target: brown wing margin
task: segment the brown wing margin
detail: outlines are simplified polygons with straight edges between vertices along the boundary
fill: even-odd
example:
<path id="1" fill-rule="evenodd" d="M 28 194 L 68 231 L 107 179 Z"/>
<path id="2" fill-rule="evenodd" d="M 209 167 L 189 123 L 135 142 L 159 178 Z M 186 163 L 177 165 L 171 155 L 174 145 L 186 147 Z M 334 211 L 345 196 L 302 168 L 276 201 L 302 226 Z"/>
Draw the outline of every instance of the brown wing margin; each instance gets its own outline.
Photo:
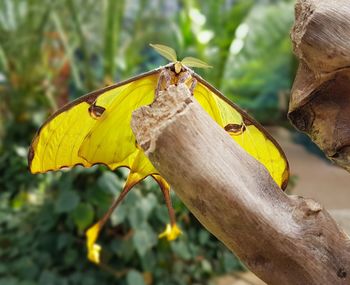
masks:
<path id="1" fill-rule="evenodd" d="M 216 95 L 230 105 L 242 115 L 245 124 L 248 125 L 255 125 L 260 131 L 264 133 L 269 140 L 272 141 L 282 155 L 286 162 L 286 169 L 284 174 L 286 178 L 283 182 L 282 187 L 281 185 L 282 190 L 285 190 L 288 184 L 290 170 L 289 163 L 284 152 L 281 147 L 278 143 L 264 128 L 261 124 L 251 117 L 248 113 L 243 110 L 237 105 L 231 101 L 226 97 L 217 89 L 197 74 L 190 69 L 188 69 L 192 74 L 193 77 L 199 82 L 205 86 Z"/>
<path id="2" fill-rule="evenodd" d="M 30 172 L 31 167 L 31 163 L 35 155 L 34 150 L 32 145 L 35 140 L 40 134 L 41 130 L 52 120 L 57 116 L 62 113 L 80 103 L 85 102 L 92 106 L 93 104 L 99 96 L 108 91 L 121 86 L 142 78 L 147 76 L 159 73 L 162 69 L 167 66 L 163 66 L 158 68 L 141 74 L 128 79 L 117 83 L 89 93 L 78 98 L 62 107 L 51 115 L 48 118 L 39 129 L 34 136 L 29 148 L 27 157 L 28 161 L 28 168 Z"/>

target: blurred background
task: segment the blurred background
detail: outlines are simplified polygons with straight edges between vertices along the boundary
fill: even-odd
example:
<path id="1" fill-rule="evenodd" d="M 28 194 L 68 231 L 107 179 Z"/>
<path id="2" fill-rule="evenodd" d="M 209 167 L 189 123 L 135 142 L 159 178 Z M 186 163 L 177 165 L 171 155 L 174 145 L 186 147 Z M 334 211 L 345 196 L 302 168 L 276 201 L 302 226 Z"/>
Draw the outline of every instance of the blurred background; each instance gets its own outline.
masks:
<path id="1" fill-rule="evenodd" d="M 167 210 L 158 186 L 148 179 L 134 189 L 114 214 L 100 236 L 99 243 L 103 245 L 102 263 L 99 267 L 87 261 L 84 231 L 105 212 L 123 185 L 128 170 L 107 171 L 102 165 L 86 169 L 78 167 L 71 170 L 32 176 L 27 169 L 27 149 L 37 129 L 50 114 L 68 102 L 88 92 L 168 63 L 149 47 L 149 43 L 159 43 L 174 47 L 180 59 L 186 56 L 195 56 L 212 65 L 213 69 L 197 71 L 207 80 L 265 125 L 280 142 L 290 161 L 293 176 L 287 191 L 316 199 L 337 215 L 346 216 L 350 203 L 346 193 L 350 180 L 346 172 L 328 163 L 307 137 L 294 131 L 286 117 L 290 90 L 298 63 L 293 56 L 289 33 L 294 17 L 294 1 L 272 0 L 99 0 L 0 0 L 0 285 L 28 285 L 119 284 L 124 285 L 179 284 L 236 284 L 245 268 L 221 243 L 201 226 L 181 202 L 173 195 L 175 211 L 184 234 L 172 243 L 156 238 L 168 220 Z M 259 284 L 257 280 L 246 278 L 243 284 Z"/>

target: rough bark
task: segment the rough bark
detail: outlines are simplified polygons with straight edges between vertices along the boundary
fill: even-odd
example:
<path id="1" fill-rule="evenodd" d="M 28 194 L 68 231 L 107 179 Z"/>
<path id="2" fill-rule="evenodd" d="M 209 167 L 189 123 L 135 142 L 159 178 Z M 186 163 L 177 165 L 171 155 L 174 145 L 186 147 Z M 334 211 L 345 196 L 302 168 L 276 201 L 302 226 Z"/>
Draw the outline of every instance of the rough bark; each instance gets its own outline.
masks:
<path id="1" fill-rule="evenodd" d="M 301 131 L 306 132 L 333 162 L 350 171 L 350 1 L 346 0 L 298 0 L 295 11 L 296 16 L 295 23 L 291 33 L 295 54 L 299 59 L 300 63 L 296 78 L 293 85 L 289 109 L 289 117 L 293 124 Z"/>
<path id="2" fill-rule="evenodd" d="M 157 169 L 170 184 L 181 199 L 202 224 L 242 260 L 252 271 L 269 284 L 317 285 L 322 284 L 350 284 L 350 242 L 348 238 L 331 217 L 317 202 L 299 197 L 285 195 L 279 188 L 262 165 L 244 151 L 223 129 L 219 127 L 191 96 L 185 85 L 179 85 L 162 92 L 152 105 L 143 107 L 133 113 L 132 126 L 138 142 Z"/>

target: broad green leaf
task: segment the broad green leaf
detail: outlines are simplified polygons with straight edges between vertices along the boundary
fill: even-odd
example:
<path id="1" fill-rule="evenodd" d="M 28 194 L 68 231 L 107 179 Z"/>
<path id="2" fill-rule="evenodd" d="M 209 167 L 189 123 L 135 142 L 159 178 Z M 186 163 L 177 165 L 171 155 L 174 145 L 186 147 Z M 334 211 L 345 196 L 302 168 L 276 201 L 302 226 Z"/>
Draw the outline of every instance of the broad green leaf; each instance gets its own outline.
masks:
<path id="1" fill-rule="evenodd" d="M 198 234 L 199 244 L 204 245 L 206 244 L 210 237 L 210 233 L 207 231 L 202 229 L 196 234 Z"/>
<path id="2" fill-rule="evenodd" d="M 190 260 L 192 256 L 188 246 L 185 242 L 186 241 L 181 240 L 177 240 L 177 241 L 171 243 L 171 247 L 173 250 L 175 254 L 179 256 L 185 260 Z"/>
<path id="3" fill-rule="evenodd" d="M 127 284 L 130 285 L 145 285 L 145 283 L 143 277 L 141 273 L 135 270 L 130 270 L 127 275 Z"/>
<path id="4" fill-rule="evenodd" d="M 146 224 L 143 225 L 143 226 L 135 230 L 135 232 L 133 236 L 133 242 L 136 249 L 136 250 L 140 256 L 142 256 L 151 248 L 155 245 L 156 245 L 158 240 L 156 235 L 150 226 Z"/>
<path id="5" fill-rule="evenodd" d="M 227 271 L 231 271 L 240 267 L 241 266 L 239 261 L 236 259 L 234 255 L 229 252 L 225 252 L 224 255 L 224 266 Z"/>
<path id="6" fill-rule="evenodd" d="M 142 209 L 138 207 L 133 207 L 133 209 L 128 212 L 127 218 L 130 223 L 130 224 L 133 229 L 137 229 L 142 228 L 146 220 L 145 219 L 142 212 Z"/>
<path id="7" fill-rule="evenodd" d="M 87 201 L 91 203 L 99 208 L 102 208 L 103 210 L 107 210 L 112 202 L 112 195 L 104 191 L 103 191 L 98 187 L 94 187 L 87 190 Z"/>
<path id="8" fill-rule="evenodd" d="M 156 265 L 159 264 L 158 255 L 159 257 L 160 252 L 156 251 L 148 250 L 144 255 L 140 257 L 143 271 L 147 271 L 150 272 L 154 271 L 154 268 L 158 266 Z"/>
<path id="9" fill-rule="evenodd" d="M 125 219 L 127 215 L 127 209 L 128 209 L 127 205 L 126 205 L 122 203 L 122 204 L 118 206 L 116 210 L 115 209 L 111 216 L 111 218 L 110 216 L 112 226 L 116 226 L 122 223 Z"/>
<path id="10" fill-rule="evenodd" d="M 123 186 L 121 181 L 120 180 L 117 175 L 112 172 L 104 172 L 100 178 L 99 176 L 98 183 L 99 187 L 104 191 L 105 191 L 116 196 L 117 195 L 118 195 L 122 187 Z"/>
<path id="11" fill-rule="evenodd" d="M 138 206 L 141 210 L 144 220 L 147 220 L 151 212 L 154 208 L 156 206 L 157 200 L 154 194 L 153 193 L 149 193 L 147 196 L 142 199 L 139 200 Z"/>
<path id="12" fill-rule="evenodd" d="M 155 212 L 156 212 L 156 215 L 159 220 L 160 221 L 164 223 L 165 224 L 169 222 L 168 211 L 167 207 L 164 205 L 158 205 Z"/>
<path id="13" fill-rule="evenodd" d="M 123 241 L 121 251 L 121 255 L 124 261 L 127 262 L 133 259 L 135 255 L 135 250 L 136 250 L 134 242 L 132 239 L 128 239 Z"/>
<path id="14" fill-rule="evenodd" d="M 90 204 L 86 203 L 80 203 L 74 210 L 71 215 L 76 225 L 81 232 L 85 230 L 88 226 L 92 224 L 94 217 L 94 212 L 93 208 Z"/>
<path id="15" fill-rule="evenodd" d="M 40 271 L 40 269 L 30 256 L 24 256 L 20 258 L 13 264 L 12 269 L 16 273 L 16 277 L 18 277 L 24 279 L 34 279 L 36 276 Z"/>
<path id="16" fill-rule="evenodd" d="M 76 208 L 79 203 L 80 199 L 80 198 L 77 193 L 74 192 L 70 190 L 63 190 L 65 191 L 60 191 L 58 198 L 55 204 L 55 211 L 58 213 L 64 213 L 69 212 Z"/>

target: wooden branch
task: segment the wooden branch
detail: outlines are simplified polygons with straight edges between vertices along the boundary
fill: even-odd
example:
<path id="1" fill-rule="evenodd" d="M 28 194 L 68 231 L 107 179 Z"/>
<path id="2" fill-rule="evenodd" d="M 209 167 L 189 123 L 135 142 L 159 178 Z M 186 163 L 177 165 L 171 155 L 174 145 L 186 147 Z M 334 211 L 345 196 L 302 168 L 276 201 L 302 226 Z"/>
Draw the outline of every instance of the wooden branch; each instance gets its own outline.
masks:
<path id="1" fill-rule="evenodd" d="M 289 108 L 289 118 L 296 128 L 308 134 L 311 138 L 324 152 L 330 159 L 350 172 L 350 0 L 298 0 L 296 6 L 296 19 L 291 35 L 294 47 L 294 51 L 300 62 L 296 78 L 293 86 Z"/>
<path id="2" fill-rule="evenodd" d="M 265 168 L 247 153 L 221 128 L 216 124 L 194 99 L 185 85 L 171 86 L 167 91 L 162 92 L 152 105 L 143 107 L 133 113 L 132 126 L 138 142 L 154 165 L 171 185 L 176 193 L 202 224 L 231 250 L 255 273 L 268 284 L 284 285 L 289 284 L 315 285 L 324 284 L 350 284 L 350 241 L 330 216 L 318 203 L 311 200 L 293 196 L 288 197 L 276 185 Z"/>

